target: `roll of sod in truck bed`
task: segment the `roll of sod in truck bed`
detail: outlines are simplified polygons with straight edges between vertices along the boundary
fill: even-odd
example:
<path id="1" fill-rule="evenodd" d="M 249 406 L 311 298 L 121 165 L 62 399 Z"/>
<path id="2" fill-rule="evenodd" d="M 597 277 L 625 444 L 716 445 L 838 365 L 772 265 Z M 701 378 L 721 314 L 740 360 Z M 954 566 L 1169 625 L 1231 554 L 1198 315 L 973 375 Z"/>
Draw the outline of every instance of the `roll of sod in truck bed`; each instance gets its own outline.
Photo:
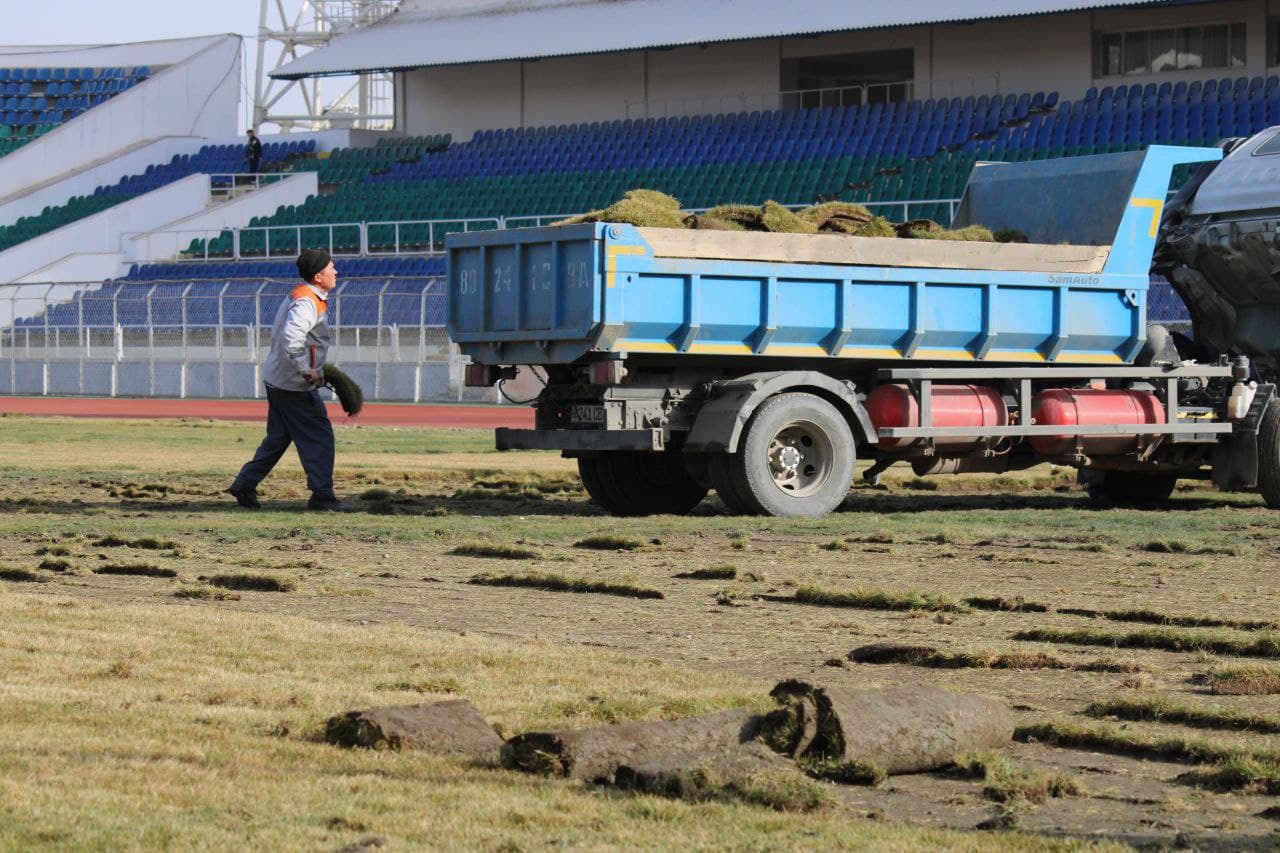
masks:
<path id="1" fill-rule="evenodd" d="M 619 767 L 686 767 L 689 756 L 731 751 L 754 738 L 760 718 L 744 710 L 729 710 L 706 715 L 668 721 L 633 722 L 595 728 L 523 733 L 509 740 L 502 749 L 502 762 L 507 768 L 596 782 L 612 783 Z"/>
<path id="2" fill-rule="evenodd" d="M 760 736 L 774 748 L 798 758 L 869 764 L 891 774 L 920 772 L 950 765 L 957 754 L 1001 747 L 1012 739 L 1014 725 L 1011 713 L 1002 702 L 982 696 L 954 693 L 931 687 L 896 687 L 879 690 L 862 690 L 840 687 L 830 687 L 795 680 L 780 683 L 771 693 L 784 707 L 764 717 Z"/>
<path id="3" fill-rule="evenodd" d="M 600 222 L 626 224 L 638 227 L 722 231 L 744 231 L 786 234 L 809 234 L 822 233 L 853 236 L 970 241 L 997 241 L 997 237 L 980 225 L 954 230 L 944 228 L 932 220 L 913 220 L 896 226 L 884 218 L 871 213 L 865 206 L 849 202 L 831 201 L 805 208 L 795 212 L 771 200 L 759 206 L 740 204 L 723 204 L 697 214 L 681 210 L 679 201 L 666 194 L 651 190 L 640 189 L 627 192 L 623 199 L 603 209 L 591 211 L 553 223 L 558 226 Z"/>

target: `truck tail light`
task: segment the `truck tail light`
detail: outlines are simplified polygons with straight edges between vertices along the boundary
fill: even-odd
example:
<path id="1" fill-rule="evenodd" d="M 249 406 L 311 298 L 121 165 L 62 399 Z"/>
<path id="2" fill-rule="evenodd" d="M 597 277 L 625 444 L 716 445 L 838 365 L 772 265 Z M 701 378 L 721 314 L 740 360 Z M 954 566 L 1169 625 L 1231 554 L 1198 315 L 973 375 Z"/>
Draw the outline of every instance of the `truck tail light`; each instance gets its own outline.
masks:
<path id="1" fill-rule="evenodd" d="M 626 376 L 627 372 L 622 361 L 618 360 L 603 360 L 592 363 L 590 378 L 593 385 L 613 385 L 620 384 Z"/>
<path id="2" fill-rule="evenodd" d="M 470 364 L 465 366 L 464 381 L 466 387 L 491 387 L 499 380 L 499 368 L 491 365 L 477 364 Z"/>

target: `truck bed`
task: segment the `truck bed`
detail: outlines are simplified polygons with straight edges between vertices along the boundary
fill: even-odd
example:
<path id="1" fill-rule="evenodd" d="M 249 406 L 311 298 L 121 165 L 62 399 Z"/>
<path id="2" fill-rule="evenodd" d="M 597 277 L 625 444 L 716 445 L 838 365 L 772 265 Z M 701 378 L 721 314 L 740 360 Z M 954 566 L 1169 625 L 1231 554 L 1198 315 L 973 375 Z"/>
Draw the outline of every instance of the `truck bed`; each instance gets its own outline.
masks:
<path id="1" fill-rule="evenodd" d="M 449 235 L 449 334 L 475 362 L 485 364 L 570 364 L 603 354 L 657 359 L 770 357 L 808 360 L 853 359 L 876 361 L 1109 364 L 1131 363 L 1145 340 L 1148 273 L 1160 215 L 1174 165 L 1220 157 L 1219 150 L 1154 146 L 1132 162 L 1136 170 L 1111 245 L 998 244 L 817 235 L 685 231 L 600 223 Z M 1019 197 L 1035 196 L 1034 187 L 1022 187 Z M 1018 172 L 1033 171 L 1037 164 L 1025 163 Z"/>

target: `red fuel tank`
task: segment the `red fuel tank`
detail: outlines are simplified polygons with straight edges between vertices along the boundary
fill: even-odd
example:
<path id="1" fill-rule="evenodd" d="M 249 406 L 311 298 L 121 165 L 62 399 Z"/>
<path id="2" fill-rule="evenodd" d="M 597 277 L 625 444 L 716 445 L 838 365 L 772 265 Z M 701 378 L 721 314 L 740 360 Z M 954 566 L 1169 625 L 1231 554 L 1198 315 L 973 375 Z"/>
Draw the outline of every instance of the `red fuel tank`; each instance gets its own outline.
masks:
<path id="1" fill-rule="evenodd" d="M 935 427 L 988 427 L 1008 425 L 1008 410 L 1000 393 L 992 387 L 973 385 L 933 385 L 931 399 L 931 425 Z M 865 407 L 876 429 L 891 427 L 915 427 L 920 425 L 920 410 L 918 400 L 906 385 L 881 385 L 868 396 Z M 934 445 L 956 451 L 976 446 L 979 440 L 972 438 L 942 438 L 934 439 Z M 924 439 L 888 439 L 879 440 L 878 446 L 884 449 L 902 448 L 922 443 Z"/>
<path id="2" fill-rule="evenodd" d="M 1037 394 L 1033 407 L 1033 415 L 1036 426 L 1072 426 L 1116 424 L 1152 425 L 1165 423 L 1165 411 L 1159 399 L 1153 393 L 1124 390 L 1087 389 L 1050 389 Z M 1133 452 L 1150 440 L 1150 436 L 1123 435 L 1119 436 L 1050 436 L 1033 437 L 1030 442 L 1038 453 L 1051 456 L 1073 453 L 1078 439 L 1084 453 L 1091 455 L 1115 455 Z"/>

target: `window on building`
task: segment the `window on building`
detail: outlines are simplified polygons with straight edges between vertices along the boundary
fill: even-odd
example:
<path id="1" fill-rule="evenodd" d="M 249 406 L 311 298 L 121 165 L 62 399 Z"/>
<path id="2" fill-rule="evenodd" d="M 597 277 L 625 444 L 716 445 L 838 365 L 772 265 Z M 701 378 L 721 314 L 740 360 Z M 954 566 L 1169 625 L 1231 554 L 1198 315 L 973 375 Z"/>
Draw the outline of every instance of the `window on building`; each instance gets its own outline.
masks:
<path id="1" fill-rule="evenodd" d="M 1243 68 L 1246 63 L 1246 28 L 1244 22 L 1097 34 L 1096 68 L 1099 77 L 1162 73 L 1200 69 Z M 1279 20 L 1272 23 L 1271 64 L 1279 64 L 1280 24 Z"/>
<path id="2" fill-rule="evenodd" d="M 784 108 L 808 108 L 855 105 L 911 100 L 914 75 L 914 51 L 909 48 L 848 54 L 789 59 L 783 60 L 781 86 Z"/>

